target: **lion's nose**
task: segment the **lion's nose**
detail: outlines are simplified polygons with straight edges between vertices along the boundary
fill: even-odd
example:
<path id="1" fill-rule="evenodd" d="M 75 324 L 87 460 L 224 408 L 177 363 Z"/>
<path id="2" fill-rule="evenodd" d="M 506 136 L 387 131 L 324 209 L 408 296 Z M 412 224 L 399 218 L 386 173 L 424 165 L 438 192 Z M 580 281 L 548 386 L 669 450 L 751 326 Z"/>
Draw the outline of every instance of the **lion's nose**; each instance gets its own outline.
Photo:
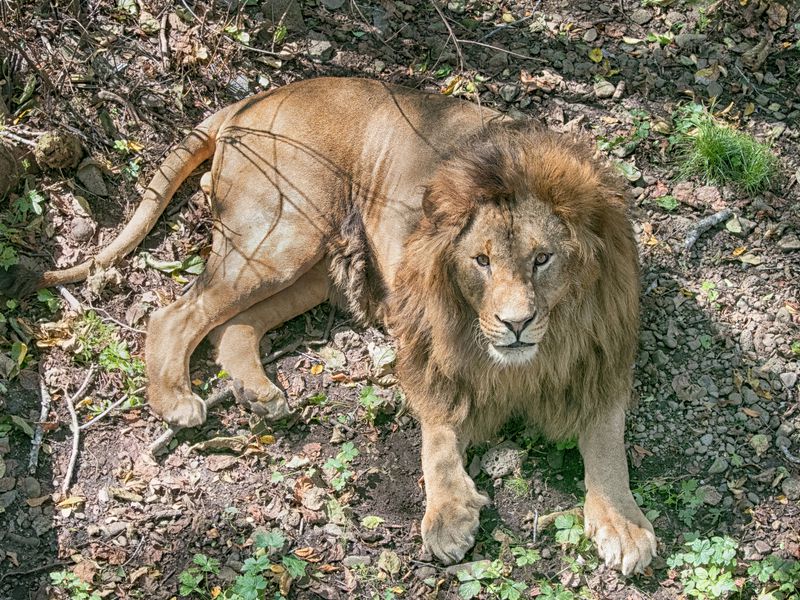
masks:
<path id="1" fill-rule="evenodd" d="M 513 332 L 518 340 L 522 333 L 534 319 L 537 313 L 535 312 L 528 317 L 519 320 L 503 319 L 499 315 L 495 315 L 498 321 L 504 324 L 509 330 Z"/>

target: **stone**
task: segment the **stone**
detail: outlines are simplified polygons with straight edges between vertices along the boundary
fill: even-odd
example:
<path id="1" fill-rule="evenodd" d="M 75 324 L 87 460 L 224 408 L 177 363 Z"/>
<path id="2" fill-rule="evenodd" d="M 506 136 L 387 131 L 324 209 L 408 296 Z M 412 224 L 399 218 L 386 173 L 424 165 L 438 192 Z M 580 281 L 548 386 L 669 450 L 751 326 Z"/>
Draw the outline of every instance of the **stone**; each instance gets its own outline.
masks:
<path id="1" fill-rule="evenodd" d="M 709 446 L 712 444 L 713 440 L 713 435 L 709 433 L 703 435 L 700 439 L 701 443 L 705 446 Z"/>
<path id="2" fill-rule="evenodd" d="M 501 478 L 521 469 L 524 452 L 518 445 L 510 441 L 506 441 L 491 448 L 484 454 L 481 460 L 481 464 L 482 468 L 487 475 L 494 479 Z"/>
<path id="3" fill-rule="evenodd" d="M 779 374 L 780 379 L 785 388 L 790 389 L 794 387 L 797 382 L 798 376 L 796 372 L 787 372 Z"/>
<path id="4" fill-rule="evenodd" d="M 502 86 L 499 93 L 503 100 L 509 103 L 513 102 L 519 94 L 519 86 L 511 84 L 507 84 Z"/>
<path id="5" fill-rule="evenodd" d="M 606 80 L 601 80 L 594 84 L 593 90 L 597 98 L 601 99 L 608 98 L 612 97 L 616 89 L 615 85 L 610 82 Z"/>
<path id="6" fill-rule="evenodd" d="M 717 506 L 722 500 L 722 496 L 716 488 L 710 485 L 705 485 L 698 488 L 697 493 L 704 503 L 711 506 Z"/>
<path id="7" fill-rule="evenodd" d="M 233 96 L 238 99 L 242 99 L 250 94 L 250 82 L 248 78 L 240 74 L 231 79 L 227 85 L 227 91 Z"/>
<path id="8" fill-rule="evenodd" d="M 800 239 L 795 235 L 791 234 L 785 236 L 778 241 L 778 246 L 782 251 L 787 252 L 791 252 L 795 251 L 800 250 Z"/>
<path id="9" fill-rule="evenodd" d="M 77 166 L 83 153 L 83 149 L 80 141 L 74 134 L 63 132 L 52 131 L 46 133 L 38 138 L 34 151 L 34 156 L 38 164 L 43 167 L 58 169 L 73 168 Z"/>
<path id="10" fill-rule="evenodd" d="M 585 42 L 590 43 L 596 40 L 598 36 L 598 32 L 596 28 L 593 27 L 588 29 L 584 32 L 583 39 Z"/>
<path id="11" fill-rule="evenodd" d="M 2 477 L 0 480 L 0 493 L 7 492 L 14 489 L 16 485 L 16 479 L 13 477 Z"/>
<path id="12" fill-rule="evenodd" d="M 94 234 L 95 228 L 93 221 L 90 219 L 79 217 L 73 220 L 71 224 L 72 236 L 75 241 L 82 243 L 91 240 Z"/>
<path id="13" fill-rule="evenodd" d="M 342 559 L 342 564 L 346 567 L 350 568 L 358 566 L 368 566 L 372 563 L 372 558 L 367 555 L 353 555 L 351 556 L 347 556 Z"/>
<path id="14" fill-rule="evenodd" d="M 650 22 L 652 18 L 651 12 L 643 8 L 638 9 L 633 11 L 630 16 L 631 20 L 639 25 L 644 25 Z"/>
<path id="15" fill-rule="evenodd" d="M 757 540 L 754 545 L 756 551 L 763 555 L 768 554 L 771 550 L 770 544 L 763 540 Z"/>
<path id="16" fill-rule="evenodd" d="M 787 477 L 781 484 L 781 490 L 786 497 L 791 501 L 800 500 L 800 477 Z"/>
<path id="17" fill-rule="evenodd" d="M 322 0 L 323 5 L 330 10 L 335 10 L 340 8 L 344 4 L 344 0 Z"/>
<path id="18" fill-rule="evenodd" d="M 29 498 L 33 498 L 41 496 L 41 486 L 38 480 L 32 477 L 27 477 L 19 479 L 18 483 L 18 487 L 25 496 Z"/>
<path id="19" fill-rule="evenodd" d="M 308 47 L 306 51 L 307 56 L 313 60 L 321 62 L 324 62 L 328 60 L 332 57 L 334 50 L 331 42 L 323 38 L 324 39 L 308 39 Z"/>
<path id="20" fill-rule="evenodd" d="M 103 177 L 103 171 L 100 163 L 92 158 L 86 157 L 79 165 L 76 175 L 77 178 L 85 188 L 87 190 L 96 196 L 103 197 L 108 197 L 108 190 Z"/>
<path id="21" fill-rule="evenodd" d="M 718 474 L 723 473 L 727 470 L 729 465 L 727 460 L 723 457 L 717 457 L 709 468 L 708 471 L 709 474 Z"/>

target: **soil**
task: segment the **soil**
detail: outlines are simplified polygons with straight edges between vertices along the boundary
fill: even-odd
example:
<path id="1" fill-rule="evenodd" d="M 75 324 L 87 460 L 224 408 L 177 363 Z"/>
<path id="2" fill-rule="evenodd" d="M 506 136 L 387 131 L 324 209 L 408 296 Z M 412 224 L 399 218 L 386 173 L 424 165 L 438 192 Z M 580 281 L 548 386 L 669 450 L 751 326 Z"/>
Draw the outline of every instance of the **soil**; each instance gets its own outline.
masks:
<path id="1" fill-rule="evenodd" d="M 644 576 L 626 579 L 598 564 L 593 552 L 559 547 L 552 527 L 538 529 L 539 517 L 573 508 L 583 500 L 579 451 L 549 443 L 515 422 L 469 456 L 478 486 L 493 498 L 468 561 L 501 557 L 510 565 L 508 545 L 535 547 L 542 559 L 512 573 L 535 597 L 545 579 L 597 598 L 680 598 L 684 592 L 677 573 L 664 562 L 694 531 L 705 537 L 729 535 L 738 543 L 737 575 L 746 598 L 761 589 L 746 567 L 768 555 L 800 560 L 800 184 L 800 67 L 800 7 L 788 1 L 644 2 L 486 2 L 454 0 L 441 6 L 415 0 L 216 2 L 18 2 L 0 4 L 0 129 L 31 143 L 3 140 L 26 150 L 45 132 L 69 132 L 101 168 L 109 196 L 81 181 L 75 169 L 28 166 L 2 210 L 8 212 L 32 188 L 46 197 L 41 217 L 32 218 L 14 240 L 24 265 L 69 266 L 93 254 L 119 231 L 165 152 L 206 115 L 250 93 L 321 75 L 370 77 L 432 91 L 459 94 L 512 114 L 536 117 L 558 131 L 578 131 L 602 144 L 623 137 L 608 158 L 629 162 L 642 174 L 631 182 L 632 214 L 642 262 L 642 324 L 635 393 L 627 434 L 632 489 L 653 518 L 661 555 Z M 81 433 L 78 461 L 67 494 L 60 491 L 74 444 L 66 398 L 77 390 L 98 355 L 82 360 L 72 337 L 78 319 L 66 300 L 30 296 L 5 305 L 0 346 L 3 373 L 0 420 L 0 599 L 68 597 L 47 575 L 65 569 L 110 598 L 174 598 L 181 575 L 198 552 L 219 560 L 223 569 L 213 585 L 231 585 L 260 531 L 280 530 L 287 540 L 282 552 L 308 559 L 308 575 L 293 582 L 290 595 L 297 598 L 458 597 L 459 580 L 422 552 L 418 525 L 424 511 L 417 424 L 403 411 L 402 390 L 377 373 L 367 346 L 391 349 L 391 341 L 378 329 L 354 329 L 346 315 L 324 305 L 269 334 L 262 347 L 268 370 L 285 390 L 297 416 L 282 424 L 264 423 L 234 402 L 222 403 L 203 427 L 183 432 L 154 460 L 146 449 L 165 427 L 144 405 L 126 402 Z M 208 251 L 209 215 L 196 174 L 184 185 L 142 247 L 103 280 L 67 287 L 75 302 L 115 330 L 134 358 L 141 357 L 146 314 L 178 296 L 194 275 L 172 275 L 146 264 L 143 250 L 159 261 L 181 261 Z M 780 162 L 780 178 L 767 193 L 748 195 L 732 187 L 679 180 L 679 162 L 669 143 L 673 112 L 691 99 L 711 106 L 722 118 L 771 145 Z M 81 424 L 130 391 L 120 369 L 99 367 L 77 409 Z M 473 459 L 503 439 L 516 442 L 523 455 L 512 474 L 492 480 Z M 226 385 L 203 345 L 195 355 L 191 377 L 203 395 Z M 358 449 L 343 489 L 336 491 L 324 466 L 349 441 Z M 724 222 L 703 233 L 688 252 L 682 245 L 698 220 L 724 209 L 738 216 L 741 231 Z M 45 440 L 32 473 L 27 470 L 32 440 L 26 428 L 40 426 Z M 50 416 L 39 424 L 42 385 L 53 397 Z M 360 395 L 368 384 L 381 401 L 374 412 L 366 409 Z M 387 553 L 400 557 L 400 571 L 386 567 Z M 216 452 L 193 445 L 216 440 Z M 21 342 L 30 350 L 17 365 Z M 383 519 L 371 529 L 364 517 Z"/>

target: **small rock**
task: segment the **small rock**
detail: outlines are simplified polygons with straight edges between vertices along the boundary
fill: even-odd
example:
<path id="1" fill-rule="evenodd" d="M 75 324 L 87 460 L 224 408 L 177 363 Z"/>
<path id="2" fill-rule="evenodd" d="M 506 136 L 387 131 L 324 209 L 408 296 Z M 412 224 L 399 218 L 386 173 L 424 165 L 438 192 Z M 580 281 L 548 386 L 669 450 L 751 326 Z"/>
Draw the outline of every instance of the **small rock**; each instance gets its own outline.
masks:
<path id="1" fill-rule="evenodd" d="M 330 59 L 334 51 L 332 43 L 325 39 L 309 39 L 306 54 L 313 60 L 324 62 Z"/>
<path id="2" fill-rule="evenodd" d="M 420 580 L 424 580 L 435 576 L 437 571 L 434 567 L 425 566 L 417 568 L 415 572 L 415 576 Z"/>
<path id="3" fill-rule="evenodd" d="M 780 379 L 785 388 L 790 389 L 794 387 L 797 381 L 798 377 L 797 372 L 787 372 L 779 374 Z"/>
<path id="4" fill-rule="evenodd" d="M 242 99 L 250 94 L 250 82 L 248 78 L 240 74 L 231 79 L 226 86 L 229 93 L 237 99 Z"/>
<path id="5" fill-rule="evenodd" d="M 630 17 L 632 21 L 640 25 L 644 25 L 648 23 L 652 18 L 652 14 L 646 9 L 641 8 L 632 12 Z"/>
<path id="6" fill-rule="evenodd" d="M 703 435 L 700 439 L 701 443 L 705 446 L 709 446 L 712 444 L 713 440 L 713 435 L 709 433 Z"/>
<path id="7" fill-rule="evenodd" d="M 35 498 L 41 496 L 41 486 L 38 480 L 32 477 L 26 477 L 18 480 L 18 487 L 27 498 Z"/>
<path id="8" fill-rule="evenodd" d="M 0 456 L 10 453 L 10 442 L 8 437 L 0 437 Z"/>
<path id="9" fill-rule="evenodd" d="M 481 465 L 485 473 L 494 479 L 501 478 L 518 470 L 521 468 L 524 453 L 516 443 L 506 441 L 488 450 L 483 456 L 481 460 Z"/>
<path id="10" fill-rule="evenodd" d="M 682 33 L 675 35 L 674 41 L 679 48 L 688 48 L 694 46 L 698 46 L 705 42 L 708 37 L 704 34 Z"/>
<path id="11" fill-rule="evenodd" d="M 716 81 L 712 81 L 707 85 L 706 90 L 707 96 L 710 98 L 719 98 L 725 90 L 720 83 Z"/>
<path id="12" fill-rule="evenodd" d="M 613 96 L 616 88 L 614 84 L 606 80 L 601 80 L 594 84 L 593 89 L 596 97 L 600 99 L 609 98 Z"/>
<path id="13" fill-rule="evenodd" d="M 9 507 L 16 499 L 17 494 L 15 490 L 12 490 L 4 493 L 0 493 L 0 508 L 4 509 Z"/>
<path id="14" fill-rule="evenodd" d="M 103 171 L 99 162 L 91 158 L 87 157 L 79 165 L 76 175 L 78 179 L 89 192 L 100 197 L 108 197 L 108 190 L 103 177 Z"/>
<path id="15" fill-rule="evenodd" d="M 796 477 L 787 477 L 781 484 L 781 489 L 783 493 L 790 501 L 800 500 L 800 478 Z"/>
<path id="16" fill-rule="evenodd" d="M 447 4 L 447 9 L 456 14 L 463 14 L 466 10 L 466 2 L 463 0 L 450 0 Z"/>
<path id="17" fill-rule="evenodd" d="M 800 250 L 800 239 L 795 235 L 790 234 L 785 236 L 779 240 L 778 245 L 779 249 L 785 252 L 790 252 Z"/>
<path id="18" fill-rule="evenodd" d="M 344 4 L 344 0 L 322 0 L 322 4 L 327 8 L 331 10 L 335 10 L 340 8 Z"/>
<path id="19" fill-rule="evenodd" d="M 587 29 L 583 36 L 583 41 L 590 43 L 596 40 L 598 36 L 598 32 L 596 28 L 592 27 L 592 28 Z"/>
<path id="20" fill-rule="evenodd" d="M 71 230 L 74 240 L 81 243 L 89 241 L 93 237 L 95 229 L 94 223 L 90 219 L 80 217 L 73 219 L 71 225 Z"/>
<path id="21" fill-rule="evenodd" d="M 766 541 L 762 540 L 757 540 L 754 545 L 755 549 L 761 554 L 764 555 L 768 554 L 771 550 L 771 546 Z"/>
<path id="22" fill-rule="evenodd" d="M 698 497 L 702 498 L 704 503 L 711 506 L 717 506 L 722 500 L 722 496 L 716 488 L 710 485 L 703 485 L 697 491 Z"/>
<path id="23" fill-rule="evenodd" d="M 347 556 L 342 559 L 342 564 L 346 567 L 351 568 L 357 566 L 370 566 L 372 559 L 369 555 L 353 555 L 351 556 Z"/>
<path id="24" fill-rule="evenodd" d="M 7 492 L 15 488 L 16 484 L 16 479 L 13 477 L 2 477 L 0 480 L 0 493 Z"/>
<path id="25" fill-rule="evenodd" d="M 503 100 L 509 103 L 513 102 L 519 94 L 519 86 L 511 84 L 507 84 L 502 86 L 499 93 Z"/>
<path id="26" fill-rule="evenodd" d="M 708 473 L 711 474 L 718 474 L 723 473 L 727 470 L 729 465 L 727 460 L 723 457 L 717 457 L 709 468 Z"/>

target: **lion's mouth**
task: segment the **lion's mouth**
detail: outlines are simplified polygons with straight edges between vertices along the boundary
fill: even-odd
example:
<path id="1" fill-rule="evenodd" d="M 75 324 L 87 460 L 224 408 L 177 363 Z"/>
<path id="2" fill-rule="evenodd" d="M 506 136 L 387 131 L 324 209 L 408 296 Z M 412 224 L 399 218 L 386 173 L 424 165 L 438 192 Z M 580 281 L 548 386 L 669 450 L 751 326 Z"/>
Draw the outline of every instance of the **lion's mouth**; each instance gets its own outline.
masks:
<path id="1" fill-rule="evenodd" d="M 527 348 L 532 347 L 536 345 L 535 343 L 528 343 L 520 341 L 516 341 L 511 344 L 505 345 L 494 345 L 495 348 L 502 351 L 503 350 L 523 348 Z"/>

